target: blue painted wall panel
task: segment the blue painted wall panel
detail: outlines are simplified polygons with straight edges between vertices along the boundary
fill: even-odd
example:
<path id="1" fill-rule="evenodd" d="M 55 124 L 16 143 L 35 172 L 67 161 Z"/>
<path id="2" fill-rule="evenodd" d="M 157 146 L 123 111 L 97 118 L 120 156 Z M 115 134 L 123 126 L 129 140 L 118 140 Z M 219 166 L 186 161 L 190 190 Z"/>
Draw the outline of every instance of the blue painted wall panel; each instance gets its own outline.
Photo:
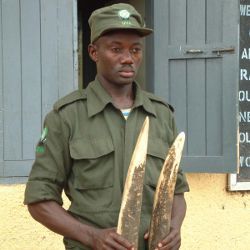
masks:
<path id="1" fill-rule="evenodd" d="M 42 122 L 45 116 L 52 108 L 55 101 L 60 97 L 68 93 L 74 89 L 73 41 L 73 1 L 63 0 L 7 0 L 0 0 L 0 76 L 1 80 L 0 85 L 0 176 L 8 177 L 11 176 L 27 176 L 31 167 L 34 156 L 35 146 L 40 136 L 42 126 Z"/>
<path id="2" fill-rule="evenodd" d="M 20 9 L 19 0 L 12 0 L 10 1 L 2 1 L 2 29 L 3 63 L 3 96 L 4 104 L 3 102 L 4 110 L 4 160 L 22 160 L 22 87 L 22 82 L 21 47 L 21 40 Z"/>

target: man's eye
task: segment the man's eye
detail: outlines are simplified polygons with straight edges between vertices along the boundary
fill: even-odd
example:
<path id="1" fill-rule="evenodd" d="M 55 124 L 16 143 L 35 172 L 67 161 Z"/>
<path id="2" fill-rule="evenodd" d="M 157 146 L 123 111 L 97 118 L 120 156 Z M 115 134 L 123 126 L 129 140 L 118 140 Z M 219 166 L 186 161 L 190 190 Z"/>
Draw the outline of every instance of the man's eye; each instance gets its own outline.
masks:
<path id="1" fill-rule="evenodd" d="M 136 54 L 141 52 L 141 48 L 133 48 L 131 51 L 131 53 Z"/>
<path id="2" fill-rule="evenodd" d="M 121 51 L 121 49 L 119 48 L 112 48 L 112 51 L 115 53 L 120 53 Z"/>

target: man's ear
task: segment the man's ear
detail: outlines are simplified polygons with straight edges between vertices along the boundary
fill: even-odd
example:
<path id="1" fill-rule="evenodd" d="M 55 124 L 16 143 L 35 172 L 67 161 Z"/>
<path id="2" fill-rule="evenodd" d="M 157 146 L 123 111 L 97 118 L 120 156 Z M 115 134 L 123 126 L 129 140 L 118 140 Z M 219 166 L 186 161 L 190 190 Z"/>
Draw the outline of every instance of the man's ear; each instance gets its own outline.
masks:
<path id="1" fill-rule="evenodd" d="M 98 55 L 97 46 L 94 44 L 89 44 L 88 48 L 88 52 L 91 59 L 95 62 L 99 61 L 98 60 Z"/>

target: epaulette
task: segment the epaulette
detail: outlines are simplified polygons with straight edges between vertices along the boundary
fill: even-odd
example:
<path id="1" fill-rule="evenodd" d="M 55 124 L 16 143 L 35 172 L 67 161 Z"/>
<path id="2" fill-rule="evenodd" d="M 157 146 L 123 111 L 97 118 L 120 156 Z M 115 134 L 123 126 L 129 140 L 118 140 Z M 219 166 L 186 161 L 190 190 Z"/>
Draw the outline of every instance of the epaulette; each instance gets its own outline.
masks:
<path id="1" fill-rule="evenodd" d="M 152 93 L 148 92 L 144 92 L 147 94 L 148 98 L 152 100 L 160 103 L 166 106 L 173 112 L 174 112 L 174 110 L 173 106 L 164 101 L 163 99 L 157 96 Z"/>
<path id="2" fill-rule="evenodd" d="M 57 110 L 57 112 L 63 107 L 74 102 L 82 99 L 86 99 L 86 94 L 84 90 L 82 89 L 80 90 L 76 90 L 65 96 L 60 99 L 55 103 L 53 107 L 56 112 Z"/>

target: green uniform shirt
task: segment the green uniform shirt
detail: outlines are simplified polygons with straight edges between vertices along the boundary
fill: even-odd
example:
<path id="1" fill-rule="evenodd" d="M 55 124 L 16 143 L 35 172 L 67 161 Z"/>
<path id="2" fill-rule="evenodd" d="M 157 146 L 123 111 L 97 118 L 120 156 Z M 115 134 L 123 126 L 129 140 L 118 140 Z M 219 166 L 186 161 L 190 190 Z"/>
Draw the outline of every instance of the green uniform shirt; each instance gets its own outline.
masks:
<path id="1" fill-rule="evenodd" d="M 86 90 L 77 90 L 61 99 L 54 105 L 54 109 L 46 117 L 44 124 L 44 130 L 36 149 L 36 158 L 30 174 L 25 193 L 25 204 L 48 200 L 53 200 L 62 205 L 61 193 L 63 189 L 71 201 L 69 212 L 84 223 L 100 228 L 116 227 L 120 208 L 123 190 L 128 168 L 139 132 L 146 116 L 150 118 L 149 131 L 148 152 L 146 166 L 141 222 L 140 249 L 145 249 L 143 235 L 148 228 L 150 219 L 154 193 L 159 175 L 168 150 L 176 136 L 176 128 L 172 112 L 169 106 L 152 94 L 142 91 L 138 85 L 134 83 L 135 97 L 135 102 L 127 120 L 125 120 L 120 110 L 113 106 L 111 97 L 96 79 L 94 82 L 90 83 Z M 178 174 L 175 194 L 182 193 L 189 190 L 185 177 L 180 169 Z M 79 246 L 75 249 L 86 249 L 77 242 L 65 238 L 65 244 L 67 248 Z"/>

